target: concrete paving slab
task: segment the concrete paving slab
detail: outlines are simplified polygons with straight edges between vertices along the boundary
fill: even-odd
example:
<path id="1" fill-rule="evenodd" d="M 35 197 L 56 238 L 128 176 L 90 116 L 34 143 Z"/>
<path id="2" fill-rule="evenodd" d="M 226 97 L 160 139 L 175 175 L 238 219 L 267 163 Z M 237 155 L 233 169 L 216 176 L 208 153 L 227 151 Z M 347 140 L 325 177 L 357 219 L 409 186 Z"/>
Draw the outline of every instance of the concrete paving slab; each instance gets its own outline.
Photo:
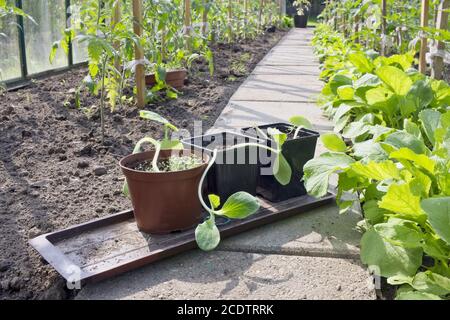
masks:
<path id="1" fill-rule="evenodd" d="M 140 269 L 134 272 L 100 283 L 86 286 L 76 298 L 80 300 L 91 299 L 176 299 L 185 300 L 208 299 L 318 299 L 351 299 L 366 300 L 375 298 L 371 285 L 371 279 L 368 273 L 357 261 L 345 259 L 256 254 L 252 253 L 220 252 L 205 253 L 197 251 L 193 251 Z"/>
<path id="2" fill-rule="evenodd" d="M 279 66 L 271 65 L 258 65 L 251 74 L 254 75 L 268 75 L 281 74 L 279 75 L 288 74 L 301 76 L 303 75 L 307 75 L 314 76 L 317 80 L 321 71 L 317 65 L 301 66 L 287 66 L 277 65 Z"/>
<path id="3" fill-rule="evenodd" d="M 272 75 L 268 76 L 264 75 L 251 75 L 241 86 L 232 97 L 230 101 L 246 100 L 251 101 L 277 101 L 284 102 L 288 101 L 295 102 L 311 102 L 320 92 L 323 86 L 322 82 L 318 81 L 316 77 L 304 75 L 300 76 L 296 75 Z"/>
<path id="4" fill-rule="evenodd" d="M 356 223 L 362 219 L 361 215 L 354 212 L 350 212 L 340 215 L 338 207 L 333 204 L 310 211 L 279 222 L 264 226 L 233 237 L 222 242 L 219 248 L 223 250 L 238 252 L 249 252 L 270 254 L 274 253 L 304 256 L 314 256 L 359 259 L 359 245 L 361 234 L 355 230 Z"/>
<path id="5" fill-rule="evenodd" d="M 282 65 L 280 66 L 287 65 L 318 65 L 318 59 L 312 55 L 300 55 L 294 52 L 283 52 L 285 53 L 274 54 L 270 54 L 265 57 L 260 63 L 260 65 Z"/>
<path id="6" fill-rule="evenodd" d="M 234 130 L 239 128 L 270 123 L 287 122 L 292 116 L 299 115 L 304 116 L 312 122 L 315 130 L 320 132 L 333 131 L 333 124 L 323 115 L 320 108 L 313 103 L 289 102 L 238 101 L 232 101 L 227 106 L 216 121 L 213 127 L 215 132 L 219 130 Z"/>

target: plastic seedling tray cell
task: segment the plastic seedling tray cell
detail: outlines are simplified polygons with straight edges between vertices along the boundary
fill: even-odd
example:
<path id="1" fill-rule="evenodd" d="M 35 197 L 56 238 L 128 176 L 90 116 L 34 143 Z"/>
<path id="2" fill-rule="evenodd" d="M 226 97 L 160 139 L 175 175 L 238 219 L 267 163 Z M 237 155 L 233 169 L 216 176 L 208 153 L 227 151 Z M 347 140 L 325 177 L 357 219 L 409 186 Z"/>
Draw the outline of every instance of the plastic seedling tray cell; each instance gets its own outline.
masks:
<path id="1" fill-rule="evenodd" d="M 259 167 L 257 159 L 258 147 L 248 146 L 230 150 L 226 149 L 244 143 L 265 143 L 265 140 L 263 140 L 228 131 L 194 137 L 182 141 L 186 148 L 191 148 L 211 155 L 214 149 L 218 150 L 217 160 L 208 173 L 206 179 L 206 193 L 209 194 L 213 193 L 219 196 L 223 202 L 234 193 L 241 191 L 247 192 L 256 196 L 257 182 L 259 174 Z"/>
<path id="2" fill-rule="evenodd" d="M 318 137 L 320 136 L 318 132 L 306 129 L 301 129 L 294 140 L 295 129 L 292 125 L 284 123 L 275 123 L 259 126 L 258 128 L 267 135 L 267 128 L 275 128 L 288 135 L 288 139 L 284 144 L 282 148 L 282 153 L 291 167 L 292 171 L 292 175 L 290 183 L 284 186 L 279 183 L 272 174 L 272 168 L 274 161 L 274 154 L 269 151 L 260 153 L 258 160 L 260 174 L 257 191 L 263 197 L 273 202 L 283 201 L 288 199 L 306 194 L 306 190 L 302 181 L 303 175 L 303 168 L 307 161 L 311 160 L 314 156 Z M 245 134 L 256 137 L 260 137 L 255 128 L 244 128 L 242 130 Z M 276 148 L 275 142 L 269 139 L 265 142 L 271 147 Z"/>

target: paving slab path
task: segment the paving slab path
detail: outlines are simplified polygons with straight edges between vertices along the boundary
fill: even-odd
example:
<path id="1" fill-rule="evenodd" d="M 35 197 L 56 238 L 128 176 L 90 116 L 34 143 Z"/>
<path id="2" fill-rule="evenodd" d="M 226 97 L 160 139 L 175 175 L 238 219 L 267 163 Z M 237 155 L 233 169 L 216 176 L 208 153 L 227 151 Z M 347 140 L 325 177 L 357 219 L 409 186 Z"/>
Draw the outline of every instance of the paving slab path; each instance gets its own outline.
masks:
<path id="1" fill-rule="evenodd" d="M 371 278 L 365 267 L 359 262 L 359 250 L 360 234 L 354 229 L 361 216 L 356 212 L 339 215 L 336 205 L 328 205 L 303 214 L 246 232 L 223 241 L 217 250 L 207 253 L 196 250 L 182 254 L 100 283 L 86 285 L 76 299 L 375 299 L 375 292 L 371 283 Z M 253 72 L 235 93 L 210 131 L 235 130 L 242 127 L 273 122 L 284 122 L 294 115 L 305 115 L 319 132 L 332 131 L 332 125 L 322 114 L 314 101 L 322 86 L 319 80 L 319 64 L 310 44 L 313 29 L 293 29 L 277 44 L 257 66 Z M 317 155 L 325 149 L 318 143 Z"/>

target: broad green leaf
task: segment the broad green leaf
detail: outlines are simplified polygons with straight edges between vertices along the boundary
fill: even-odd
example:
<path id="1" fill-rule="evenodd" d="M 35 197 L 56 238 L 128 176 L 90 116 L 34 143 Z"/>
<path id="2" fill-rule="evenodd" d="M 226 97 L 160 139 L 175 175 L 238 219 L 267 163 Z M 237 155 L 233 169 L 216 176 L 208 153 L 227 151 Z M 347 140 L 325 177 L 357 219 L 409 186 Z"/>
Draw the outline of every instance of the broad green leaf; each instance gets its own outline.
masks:
<path id="1" fill-rule="evenodd" d="M 355 91 L 352 86 L 348 85 L 344 85 L 346 86 L 342 86 L 337 89 L 337 92 L 339 99 L 346 101 L 353 100 L 354 98 Z"/>
<path id="2" fill-rule="evenodd" d="M 376 230 L 372 228 L 367 231 L 363 236 L 361 240 L 361 261 L 365 264 L 378 275 L 385 277 L 390 277 L 402 275 L 405 276 L 413 276 L 422 263 L 422 248 L 407 248 L 395 245 L 390 242 L 385 240 Z"/>
<path id="3" fill-rule="evenodd" d="M 233 194 L 227 199 L 223 206 L 221 210 L 215 212 L 216 214 L 225 216 L 229 218 L 236 219 L 243 219 L 253 214 L 258 210 L 260 206 L 258 200 L 253 196 L 246 192 L 241 191 Z"/>
<path id="4" fill-rule="evenodd" d="M 286 159 L 281 152 L 276 156 L 273 169 L 274 175 L 277 181 L 282 185 L 286 185 L 290 183 L 292 175 L 292 170 L 289 164 Z"/>
<path id="5" fill-rule="evenodd" d="M 374 225 L 383 222 L 386 215 L 390 214 L 390 212 L 384 209 L 381 208 L 380 209 L 376 200 L 370 200 L 366 202 L 365 202 L 363 206 L 363 208 L 364 218 L 368 220 L 370 224 Z"/>
<path id="6" fill-rule="evenodd" d="M 309 120 L 302 116 L 294 116 L 289 119 L 289 123 L 297 127 L 303 127 L 307 129 L 312 129 L 313 126 Z"/>
<path id="7" fill-rule="evenodd" d="M 439 236 L 442 239 L 450 245 L 450 197 L 442 197 L 440 198 L 434 198 L 426 199 L 422 200 L 421 205 L 428 217 L 428 220 L 433 228 Z"/>
<path id="8" fill-rule="evenodd" d="M 397 295 L 395 299 L 398 300 L 442 300 L 440 297 L 435 295 L 418 291 L 410 291 L 408 292 L 403 292 Z"/>
<path id="9" fill-rule="evenodd" d="M 139 114 L 141 118 L 148 120 L 150 120 L 154 121 L 164 124 L 166 124 L 170 122 L 165 118 L 158 114 L 154 112 L 146 110 L 140 110 Z"/>
<path id="10" fill-rule="evenodd" d="M 213 219 L 210 218 L 203 223 L 198 225 L 195 231 L 195 235 L 196 241 L 200 249 L 206 251 L 210 251 L 216 248 L 220 242 L 220 232 L 215 224 Z"/>
<path id="11" fill-rule="evenodd" d="M 422 139 L 422 136 L 421 131 L 417 124 L 412 121 L 409 119 L 404 119 L 403 126 L 403 127 L 405 131 L 419 139 Z"/>
<path id="12" fill-rule="evenodd" d="M 418 154 L 408 148 L 401 148 L 391 153 L 389 157 L 392 159 L 403 160 L 408 160 L 413 162 L 414 164 L 422 167 L 434 175 L 434 171 L 435 163 L 432 159 L 427 156 L 423 154 Z"/>
<path id="13" fill-rule="evenodd" d="M 385 63 L 388 65 L 397 65 L 401 67 L 404 71 L 407 71 L 410 67 L 411 69 L 412 64 L 414 61 L 414 53 L 406 53 L 408 54 L 397 55 L 393 55 L 387 58 L 385 58 Z"/>
<path id="14" fill-rule="evenodd" d="M 282 132 L 279 130 L 275 128 L 268 128 L 267 132 L 270 137 L 276 142 L 278 149 L 281 149 L 282 146 L 287 139 L 287 134 Z"/>
<path id="15" fill-rule="evenodd" d="M 344 154 L 327 152 L 314 159 L 307 162 L 304 167 L 304 177 L 305 187 L 308 193 L 316 197 L 320 197 L 326 195 L 328 188 L 330 174 L 342 169 L 348 168 L 349 165 L 355 161 L 352 158 Z"/>
<path id="16" fill-rule="evenodd" d="M 184 147 L 181 141 L 177 140 L 174 140 L 165 139 L 161 140 L 161 150 L 182 150 Z"/>
<path id="17" fill-rule="evenodd" d="M 333 77 L 332 77 L 329 83 L 331 89 L 333 93 L 333 94 L 337 94 L 337 89 L 342 86 L 347 85 L 352 85 L 353 82 L 352 79 L 346 76 L 339 74 L 337 74 Z"/>
<path id="18" fill-rule="evenodd" d="M 336 134 L 332 133 L 326 133 L 321 135 L 321 140 L 326 148 L 331 151 L 338 152 L 345 152 L 347 148 L 346 144 L 345 143 L 342 139 L 341 137 Z"/>
<path id="19" fill-rule="evenodd" d="M 343 137 L 346 138 L 351 139 L 356 138 L 368 132 L 370 128 L 367 124 L 361 121 L 357 121 L 355 122 L 351 122 L 344 130 L 342 134 Z"/>
<path id="20" fill-rule="evenodd" d="M 364 74 L 362 77 L 355 81 L 354 86 L 356 89 L 368 87 L 374 87 L 378 86 L 381 82 L 379 78 L 377 76 L 370 73 L 366 73 L 368 74 Z"/>
<path id="21" fill-rule="evenodd" d="M 350 105 L 345 103 L 342 103 L 337 109 L 335 113 L 334 112 L 333 120 L 335 124 L 345 115 L 352 109 L 353 109 L 353 106 Z"/>
<path id="22" fill-rule="evenodd" d="M 408 148 L 417 154 L 428 154 L 429 152 L 428 148 L 425 146 L 424 142 L 420 140 L 414 136 L 406 132 L 398 131 L 391 134 L 385 139 L 385 143 L 386 143 L 398 149 L 404 148 Z"/>
<path id="23" fill-rule="evenodd" d="M 428 109 L 421 112 L 420 111 L 419 117 L 421 121 L 422 125 L 422 127 L 427 137 L 432 144 L 435 145 L 435 132 L 436 130 L 439 126 L 441 118 L 441 113 L 435 110 Z"/>
<path id="24" fill-rule="evenodd" d="M 392 91 L 383 87 L 377 87 L 372 89 L 371 89 L 366 92 L 366 99 L 368 104 L 371 105 L 377 105 L 386 103 L 394 94 Z"/>
<path id="25" fill-rule="evenodd" d="M 421 242 L 424 237 L 422 233 L 417 228 L 411 227 L 410 222 L 405 220 L 399 219 L 390 219 L 388 223 L 381 223 L 374 226 L 374 227 L 378 234 L 386 240 L 395 245 L 400 246 L 407 248 L 417 248 L 421 247 Z"/>
<path id="26" fill-rule="evenodd" d="M 410 185 L 406 183 L 402 184 L 394 184 L 390 185 L 387 192 L 383 197 L 379 203 L 379 207 L 397 213 L 406 215 L 406 216 L 419 221 L 423 221 L 423 214 L 420 205 L 420 197 L 413 194 L 411 191 Z"/>
<path id="27" fill-rule="evenodd" d="M 436 295 L 438 296 L 442 296 L 450 293 L 450 279 L 438 274 L 436 274 L 430 271 L 422 272 L 415 275 L 411 284 L 412 287 L 418 291 Z"/>
<path id="28" fill-rule="evenodd" d="M 220 197 L 217 195 L 213 194 L 209 194 L 208 197 L 210 204 L 213 210 L 219 207 L 221 202 Z"/>
<path id="29" fill-rule="evenodd" d="M 372 72 L 374 66 L 370 60 L 366 57 L 364 53 L 360 52 L 355 52 L 357 53 L 352 53 L 348 55 L 348 60 L 357 68 L 360 73 L 364 74 Z"/>
<path id="30" fill-rule="evenodd" d="M 433 91 L 429 83 L 423 80 L 419 80 L 414 83 L 408 93 L 407 96 L 410 100 L 414 102 L 415 110 L 420 110 L 426 108 L 432 101 L 434 97 Z"/>
<path id="31" fill-rule="evenodd" d="M 393 162 L 388 160 L 389 161 L 385 161 L 379 162 L 371 161 L 366 164 L 360 162 L 356 162 L 350 165 L 351 172 L 359 176 L 362 176 L 368 179 L 380 181 L 393 179 L 398 180 L 400 179 L 400 171 Z"/>
<path id="32" fill-rule="evenodd" d="M 381 66 L 376 72 L 377 76 L 395 93 L 402 96 L 406 95 L 411 88 L 412 84 L 412 81 L 405 72 L 398 68 L 391 66 Z"/>
<path id="33" fill-rule="evenodd" d="M 372 140 L 367 140 L 367 141 L 355 143 L 353 145 L 353 153 L 356 158 L 360 158 L 363 162 L 367 162 L 371 160 L 376 161 L 382 161 L 388 159 L 388 155 L 383 149 L 379 143 Z"/>

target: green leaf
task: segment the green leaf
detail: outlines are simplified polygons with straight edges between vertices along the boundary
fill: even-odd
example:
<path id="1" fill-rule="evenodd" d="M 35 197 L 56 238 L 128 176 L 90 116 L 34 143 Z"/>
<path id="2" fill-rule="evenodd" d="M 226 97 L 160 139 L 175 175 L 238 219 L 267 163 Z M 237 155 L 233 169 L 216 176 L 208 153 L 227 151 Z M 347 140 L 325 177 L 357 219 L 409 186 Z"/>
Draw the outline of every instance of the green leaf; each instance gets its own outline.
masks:
<path id="1" fill-rule="evenodd" d="M 278 149 L 282 150 L 281 149 L 282 145 L 284 144 L 287 139 L 287 134 L 282 132 L 279 130 L 275 128 L 268 128 L 267 132 L 270 137 L 276 142 Z"/>
<path id="2" fill-rule="evenodd" d="M 161 150 L 181 150 L 185 148 L 180 140 L 176 140 L 163 139 L 161 142 L 160 147 L 161 145 Z"/>
<path id="3" fill-rule="evenodd" d="M 370 200 L 366 202 L 365 202 L 363 206 L 363 208 L 364 218 L 368 220 L 370 224 L 374 225 L 383 222 L 386 215 L 387 215 L 391 212 L 381 208 L 380 209 L 376 200 Z"/>
<path id="4" fill-rule="evenodd" d="M 407 292 L 403 292 L 397 295 L 395 299 L 396 300 L 442 300 L 440 297 L 432 294 L 416 291 L 409 291 Z"/>
<path id="5" fill-rule="evenodd" d="M 195 231 L 195 235 L 196 241 L 200 249 L 206 251 L 210 251 L 216 248 L 220 242 L 220 232 L 215 224 L 213 219 L 210 218 L 203 223 L 198 225 Z"/>
<path id="6" fill-rule="evenodd" d="M 356 162 L 350 165 L 351 172 L 357 175 L 362 176 L 368 179 L 372 180 L 376 180 L 380 181 L 393 179 L 398 180 L 400 179 L 400 171 L 392 161 L 385 161 L 379 162 L 371 161 L 366 164 L 360 162 Z"/>
<path id="7" fill-rule="evenodd" d="M 352 86 L 348 85 L 347 85 L 337 88 L 337 92 L 339 99 L 346 101 L 353 100 L 354 98 L 355 91 Z"/>
<path id="8" fill-rule="evenodd" d="M 423 129 L 427 137 L 432 144 L 433 145 L 435 145 L 435 135 L 434 135 L 436 130 L 439 126 L 441 118 L 441 114 L 440 112 L 435 110 L 427 109 L 428 110 L 424 110 L 419 113 L 419 119 L 421 120 L 422 126 Z"/>
<path id="9" fill-rule="evenodd" d="M 324 133 L 326 134 L 322 134 L 320 138 L 326 148 L 331 151 L 340 152 L 345 152 L 347 148 L 346 144 L 345 143 L 339 135 L 332 133 Z"/>
<path id="10" fill-rule="evenodd" d="M 365 264 L 378 275 L 385 277 L 401 276 L 413 276 L 422 263 L 422 248 L 407 248 L 395 245 L 390 242 L 385 240 L 376 230 L 372 228 L 367 231 L 363 236 L 361 240 L 361 261 Z"/>
<path id="11" fill-rule="evenodd" d="M 383 197 L 379 203 L 379 207 L 397 213 L 406 215 L 406 216 L 415 220 L 422 221 L 423 219 L 423 214 L 420 205 L 420 197 L 415 195 L 411 192 L 410 183 L 405 183 L 403 184 L 394 184 L 390 185 L 387 192 Z"/>
<path id="12" fill-rule="evenodd" d="M 434 174 L 434 172 L 435 162 L 427 156 L 423 154 L 418 154 L 408 148 L 401 148 L 391 153 L 389 157 L 392 159 L 403 160 L 407 160 L 411 161 L 415 164 L 425 169 L 431 173 Z"/>
<path id="13" fill-rule="evenodd" d="M 257 212 L 260 206 L 258 200 L 253 196 L 246 192 L 242 192 L 233 193 L 227 200 L 223 206 L 221 210 L 215 212 L 215 214 L 222 215 L 234 219 L 243 219 Z"/>
<path id="14" fill-rule="evenodd" d="M 348 55 L 348 60 L 357 68 L 359 72 L 364 74 L 372 72 L 372 71 L 374 67 L 373 63 L 368 59 L 367 58 L 364 53 L 360 52 L 355 52 L 357 53 L 352 53 Z"/>
<path id="15" fill-rule="evenodd" d="M 424 142 L 420 140 L 414 136 L 406 132 L 398 131 L 391 134 L 385 139 L 385 143 L 386 143 L 398 149 L 404 148 L 408 148 L 417 154 L 428 154 L 429 152 L 428 148 L 425 146 Z"/>
<path id="16" fill-rule="evenodd" d="M 140 110 L 139 114 L 141 118 L 158 122 L 164 124 L 168 124 L 169 122 L 167 119 L 156 113 L 151 111 L 145 110 Z"/>
<path id="17" fill-rule="evenodd" d="M 411 284 L 412 287 L 418 291 L 436 295 L 438 296 L 442 296 L 450 293 L 450 279 L 441 275 L 434 273 L 430 271 L 422 272 L 416 274 Z"/>
<path id="18" fill-rule="evenodd" d="M 412 81 L 405 72 L 398 68 L 391 66 L 381 66 L 376 72 L 377 76 L 395 93 L 402 96 L 406 95 L 411 88 L 412 85 Z"/>
<path id="19" fill-rule="evenodd" d="M 386 240 L 395 245 L 400 246 L 407 248 L 417 248 L 421 247 L 421 241 L 423 240 L 424 236 L 421 231 L 410 222 L 402 219 L 391 218 L 387 223 L 381 223 L 374 226 L 374 227 L 378 234 Z"/>
<path id="20" fill-rule="evenodd" d="M 422 135 L 420 129 L 417 124 L 412 121 L 409 119 L 404 119 L 403 126 L 405 131 L 419 139 L 422 139 Z"/>
<path id="21" fill-rule="evenodd" d="M 329 84 L 333 94 L 337 94 L 337 89 L 342 86 L 347 85 L 352 85 L 353 82 L 352 79 L 346 76 L 340 74 L 336 74 L 330 81 Z"/>
<path id="22" fill-rule="evenodd" d="M 329 182 L 329 178 L 331 174 L 339 170 L 347 168 L 354 160 L 350 157 L 342 153 L 335 153 L 327 152 L 314 159 L 307 162 L 304 167 L 304 177 L 305 187 L 308 193 L 316 197 L 320 197 L 326 195 L 327 193 Z"/>
<path id="23" fill-rule="evenodd" d="M 371 89 L 366 92 L 366 99 L 368 104 L 371 105 L 376 105 L 386 103 L 394 94 L 392 91 L 383 87 L 377 87 L 372 89 Z"/>
<path id="24" fill-rule="evenodd" d="M 423 80 L 419 80 L 414 83 L 406 96 L 413 101 L 415 105 L 415 110 L 420 110 L 426 108 L 433 100 L 434 96 L 432 88 L 428 82 Z"/>
<path id="25" fill-rule="evenodd" d="M 383 149 L 379 143 L 372 140 L 367 140 L 367 141 L 355 143 L 353 145 L 353 153 L 356 158 L 360 158 L 363 162 L 367 162 L 372 160 L 375 161 L 382 161 L 388 159 L 388 155 Z"/>
<path id="26" fill-rule="evenodd" d="M 281 152 L 276 156 L 273 169 L 274 175 L 277 181 L 282 185 L 286 185 L 290 183 L 292 175 L 292 170 L 289 164 L 286 159 Z"/>
<path id="27" fill-rule="evenodd" d="M 379 78 L 377 76 L 370 73 L 366 73 L 368 74 L 364 74 L 362 77 L 355 81 L 354 88 L 358 89 L 363 88 L 373 87 L 377 87 L 381 82 Z"/>
<path id="28" fill-rule="evenodd" d="M 439 236 L 442 239 L 450 245 L 450 197 L 441 197 L 439 198 L 435 198 L 425 199 L 421 201 L 421 206 L 427 215 L 428 216 L 428 220 L 433 228 Z"/>
<path id="29" fill-rule="evenodd" d="M 294 116 L 289 119 L 289 123 L 297 127 L 302 127 L 308 129 L 312 129 L 313 126 L 309 120 L 302 116 Z"/>
<path id="30" fill-rule="evenodd" d="M 342 134 L 343 138 L 353 139 L 365 134 L 369 131 L 370 127 L 369 125 L 361 121 L 357 121 L 355 122 L 351 122 L 344 130 Z"/>
<path id="31" fill-rule="evenodd" d="M 214 209 L 218 208 L 220 205 L 221 201 L 219 196 L 214 194 L 209 194 L 208 197 L 211 207 Z"/>

